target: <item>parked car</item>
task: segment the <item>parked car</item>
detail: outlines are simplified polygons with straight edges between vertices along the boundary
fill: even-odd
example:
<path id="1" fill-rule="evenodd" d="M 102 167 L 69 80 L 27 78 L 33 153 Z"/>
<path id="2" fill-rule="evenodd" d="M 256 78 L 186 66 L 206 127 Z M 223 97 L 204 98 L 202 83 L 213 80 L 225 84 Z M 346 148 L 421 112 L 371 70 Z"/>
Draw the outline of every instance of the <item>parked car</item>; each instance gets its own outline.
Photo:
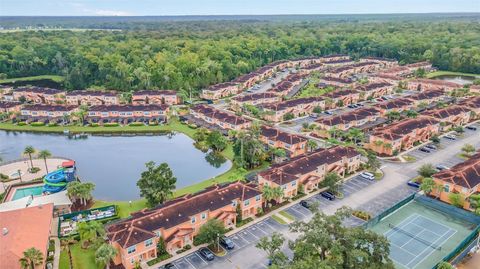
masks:
<path id="1" fill-rule="evenodd" d="M 444 170 L 448 170 L 450 168 L 448 166 L 441 164 L 440 164 L 436 166 L 436 169 L 440 171 Z"/>
<path id="2" fill-rule="evenodd" d="M 328 191 L 323 191 L 325 192 L 321 192 L 320 195 L 325 198 L 331 201 L 335 200 L 335 198 L 336 198 L 334 194 Z"/>
<path id="3" fill-rule="evenodd" d="M 419 151 L 427 153 L 430 153 L 431 151 L 431 150 L 425 147 L 421 147 L 420 149 L 419 147 Z"/>
<path id="4" fill-rule="evenodd" d="M 347 106 L 349 108 L 354 108 L 356 107 L 352 104 Z"/>
<path id="5" fill-rule="evenodd" d="M 333 115 L 333 113 L 329 111 L 324 111 L 325 114 L 329 115 Z"/>
<path id="6" fill-rule="evenodd" d="M 476 131 L 477 129 L 477 127 L 473 126 L 466 126 L 465 128 L 469 130 Z"/>
<path id="7" fill-rule="evenodd" d="M 375 180 L 375 175 L 369 172 L 362 172 L 361 174 L 360 172 L 360 177 L 364 178 L 365 179 L 371 180 Z"/>
<path id="8" fill-rule="evenodd" d="M 361 107 L 365 106 L 364 105 L 360 103 L 359 103 L 357 104 L 356 105 L 356 106 Z"/>
<path id="9" fill-rule="evenodd" d="M 221 245 L 225 248 L 229 250 L 233 249 L 235 246 L 232 240 L 226 237 L 221 237 L 219 241 Z"/>
<path id="10" fill-rule="evenodd" d="M 311 207 L 311 203 L 305 200 L 301 200 L 300 203 L 300 205 L 308 209 Z"/>
<path id="11" fill-rule="evenodd" d="M 432 144 L 429 144 L 425 146 L 427 148 L 433 150 L 437 150 L 437 147 L 436 146 Z"/>
<path id="12" fill-rule="evenodd" d="M 420 187 L 420 183 L 413 181 L 409 181 L 408 180 L 407 185 L 415 188 L 419 188 Z"/>
<path id="13" fill-rule="evenodd" d="M 175 268 L 174 264 L 170 263 L 168 263 L 164 265 L 163 268 L 166 269 L 170 269 Z"/>
<path id="14" fill-rule="evenodd" d="M 456 140 L 457 139 L 455 135 L 450 134 L 443 137 L 450 140 Z"/>
<path id="15" fill-rule="evenodd" d="M 199 254 L 208 261 L 210 261 L 214 260 L 214 255 L 208 248 L 204 247 L 199 250 Z"/>

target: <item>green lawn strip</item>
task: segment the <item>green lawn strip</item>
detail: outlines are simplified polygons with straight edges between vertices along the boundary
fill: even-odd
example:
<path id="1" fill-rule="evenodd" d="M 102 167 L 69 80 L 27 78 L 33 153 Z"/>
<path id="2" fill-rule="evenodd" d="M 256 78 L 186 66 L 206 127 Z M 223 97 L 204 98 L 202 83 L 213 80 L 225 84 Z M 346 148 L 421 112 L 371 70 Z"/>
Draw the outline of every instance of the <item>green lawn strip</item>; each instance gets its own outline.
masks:
<path id="1" fill-rule="evenodd" d="M 9 83 L 14 82 L 29 81 L 44 80 L 48 79 L 57 82 L 62 82 L 64 81 L 64 77 L 63 76 L 53 75 L 40 75 L 38 76 L 21 77 L 15 78 L 11 78 L 0 80 L 0 83 Z"/>
<path id="2" fill-rule="evenodd" d="M 471 76 L 480 77 L 480 74 L 465 73 L 461 72 L 445 71 L 434 71 L 436 72 L 429 73 L 425 76 L 428 78 L 434 78 L 440 76 L 448 75 L 457 76 Z"/>
<path id="3" fill-rule="evenodd" d="M 287 225 L 287 223 L 281 218 L 276 215 L 272 215 L 271 217 L 280 224 L 285 225 Z"/>
<path id="4" fill-rule="evenodd" d="M 76 243 L 70 247 L 73 261 L 73 268 L 78 269 L 101 269 L 104 267 L 103 266 L 95 263 L 95 250 L 94 248 L 86 249 L 82 249 L 80 243 Z"/>
<path id="5" fill-rule="evenodd" d="M 66 250 L 62 250 L 60 253 L 59 266 L 60 269 L 68 269 L 70 268 L 70 264 L 68 254 Z"/>
<path id="6" fill-rule="evenodd" d="M 50 133 L 62 133 L 66 130 L 70 131 L 70 133 L 149 133 L 174 131 L 181 132 L 191 137 L 196 133 L 196 129 L 191 128 L 187 125 L 181 123 L 175 120 L 171 120 L 168 124 L 164 125 L 152 126 L 120 126 L 110 127 L 100 126 L 96 127 L 84 126 L 37 126 L 27 125 L 21 126 L 10 123 L 0 123 L 0 130 L 17 131 L 41 132 Z"/>
<path id="7" fill-rule="evenodd" d="M 279 214 L 293 222 L 294 220 L 295 222 L 295 217 L 288 213 L 289 212 L 284 211 L 280 211 Z"/>

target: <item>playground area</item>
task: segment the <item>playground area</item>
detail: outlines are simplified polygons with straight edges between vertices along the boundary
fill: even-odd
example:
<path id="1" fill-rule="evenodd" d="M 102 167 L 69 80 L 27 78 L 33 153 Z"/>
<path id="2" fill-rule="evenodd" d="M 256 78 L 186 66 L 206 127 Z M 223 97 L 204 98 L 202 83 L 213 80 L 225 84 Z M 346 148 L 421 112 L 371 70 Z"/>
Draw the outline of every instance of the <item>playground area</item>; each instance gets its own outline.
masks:
<path id="1" fill-rule="evenodd" d="M 480 217 L 465 211 L 429 198 L 422 196 L 413 196 L 409 201 L 401 202 L 399 206 L 394 206 L 393 211 L 389 211 L 385 214 L 367 223 L 367 228 L 375 232 L 383 235 L 387 237 L 391 244 L 390 258 L 394 261 L 396 267 L 412 269 L 434 268 L 437 264 L 443 260 L 449 260 L 457 254 L 461 248 L 471 240 L 479 230 Z"/>
<path id="2" fill-rule="evenodd" d="M 42 159 L 33 159 L 33 167 L 37 167 L 41 170 L 35 173 L 31 173 L 27 170 L 32 167 L 29 158 L 10 162 L 0 165 L 0 173 L 9 177 L 9 180 L 0 185 L 0 193 L 3 193 L 6 189 L 10 185 L 22 182 L 28 182 L 42 177 L 47 174 L 45 166 L 45 161 Z M 56 170 L 62 163 L 70 160 L 62 158 L 50 158 L 46 161 L 49 172 Z"/>

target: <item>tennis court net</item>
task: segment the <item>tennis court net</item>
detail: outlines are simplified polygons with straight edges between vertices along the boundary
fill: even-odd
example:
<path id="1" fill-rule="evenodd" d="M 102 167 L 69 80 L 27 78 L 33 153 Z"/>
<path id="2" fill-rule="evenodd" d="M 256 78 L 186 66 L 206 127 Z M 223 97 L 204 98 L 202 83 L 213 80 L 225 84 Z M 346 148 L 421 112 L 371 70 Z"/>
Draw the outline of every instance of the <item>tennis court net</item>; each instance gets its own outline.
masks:
<path id="1" fill-rule="evenodd" d="M 424 244 L 427 246 L 437 250 L 441 250 L 441 247 L 421 238 L 420 238 L 413 234 L 398 227 L 393 225 L 394 224 L 389 223 L 388 226 L 394 230 L 402 233 Z"/>

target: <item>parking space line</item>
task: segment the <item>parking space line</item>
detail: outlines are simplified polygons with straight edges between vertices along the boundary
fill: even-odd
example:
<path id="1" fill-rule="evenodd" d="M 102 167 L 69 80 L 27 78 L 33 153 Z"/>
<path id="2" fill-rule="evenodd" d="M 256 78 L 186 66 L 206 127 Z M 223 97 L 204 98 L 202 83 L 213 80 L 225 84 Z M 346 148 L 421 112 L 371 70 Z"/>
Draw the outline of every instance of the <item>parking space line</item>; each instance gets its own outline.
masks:
<path id="1" fill-rule="evenodd" d="M 259 239 L 259 237 L 254 234 L 247 229 L 243 230 L 246 232 L 247 232 L 252 235 L 256 238 Z"/>
<path id="2" fill-rule="evenodd" d="M 305 217 L 306 217 L 308 216 L 304 214 L 295 208 L 291 207 L 287 209 L 290 209 L 296 212 Z"/>
<path id="3" fill-rule="evenodd" d="M 184 260 L 190 264 L 193 268 L 197 269 L 196 265 L 195 267 L 185 256 Z"/>
<path id="4" fill-rule="evenodd" d="M 203 259 L 201 255 L 199 255 L 196 251 L 195 253 L 204 263 L 208 265 L 208 262 Z"/>
<path id="5" fill-rule="evenodd" d="M 267 235 L 268 235 L 270 234 L 266 232 L 262 229 L 260 228 L 262 227 L 255 227 L 257 231 L 258 230 Z M 253 225 L 256 226 L 258 226 L 258 222 L 257 225 Z"/>
<path id="6" fill-rule="evenodd" d="M 263 222 L 262 220 L 263 223 L 271 228 L 273 228 L 271 229 L 275 231 L 277 229 L 264 220 Z"/>

